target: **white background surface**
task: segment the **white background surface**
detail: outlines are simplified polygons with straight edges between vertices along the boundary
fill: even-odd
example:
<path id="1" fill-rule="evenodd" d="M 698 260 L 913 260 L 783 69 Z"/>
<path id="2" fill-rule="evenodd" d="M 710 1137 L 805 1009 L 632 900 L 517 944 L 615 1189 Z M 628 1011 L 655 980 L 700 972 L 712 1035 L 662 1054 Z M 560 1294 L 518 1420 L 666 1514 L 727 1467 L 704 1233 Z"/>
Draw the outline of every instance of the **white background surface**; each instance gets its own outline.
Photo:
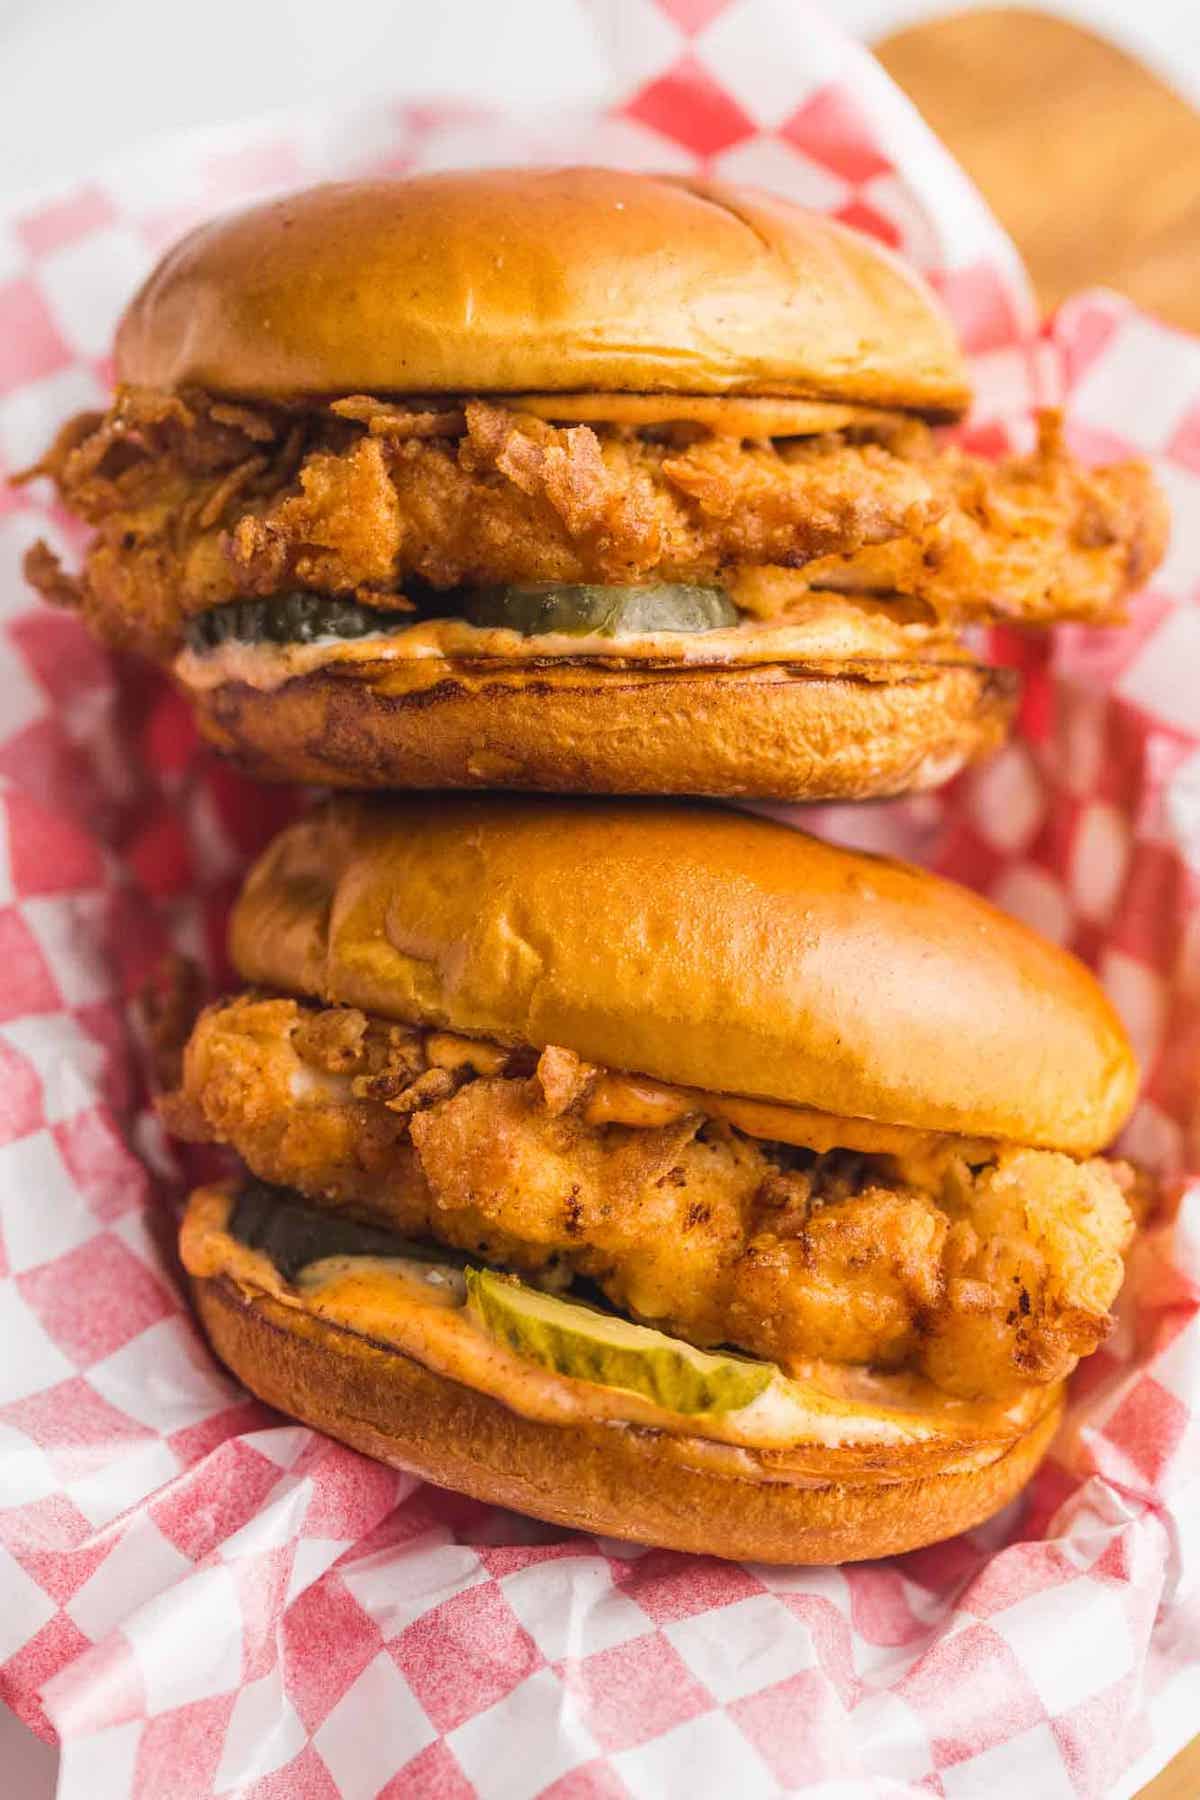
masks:
<path id="1" fill-rule="evenodd" d="M 177 128 L 215 123 L 294 104 L 380 93 L 469 93 L 483 87 L 520 105 L 586 101 L 597 92 L 603 72 L 585 12 L 576 0 L 346 0 L 332 10 L 326 0 L 201 0 L 201 4 L 144 0 L 0 0 L 0 192 L 71 179 L 112 150 Z M 1200 0 L 1043 0 L 1044 10 L 1056 10 L 1127 44 L 1200 105 Z M 50 1800 L 57 1757 L 0 1707 L 0 1792 L 6 1800 Z M 848 27 L 873 37 L 899 25 L 961 9 L 933 0 L 828 0 L 828 10 Z"/>
<path id="2" fill-rule="evenodd" d="M 154 0 L 0 0 L 0 191 L 73 176 L 110 150 L 180 127 L 214 123 L 313 99 L 383 92 L 470 93 L 482 84 L 520 104 L 583 100 L 596 91 L 602 70 L 582 0 L 346 0 L 332 9 L 326 0 L 206 0 L 184 5 Z M 1200 102 L 1200 3 L 1188 0 L 1042 0 L 1047 10 L 1058 10 L 1126 42 Z M 827 10 L 848 27 L 873 36 L 901 24 L 957 9 L 938 0 L 827 0 Z"/>

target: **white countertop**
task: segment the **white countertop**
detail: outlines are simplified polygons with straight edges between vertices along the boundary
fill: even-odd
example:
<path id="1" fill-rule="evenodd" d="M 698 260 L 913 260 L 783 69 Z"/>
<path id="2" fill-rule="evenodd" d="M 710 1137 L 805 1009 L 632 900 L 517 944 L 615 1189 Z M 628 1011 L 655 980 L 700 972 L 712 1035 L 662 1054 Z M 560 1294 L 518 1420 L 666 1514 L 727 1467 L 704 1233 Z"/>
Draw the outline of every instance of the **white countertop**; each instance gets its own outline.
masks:
<path id="1" fill-rule="evenodd" d="M 519 106 L 584 101 L 597 90 L 591 26 L 574 0 L 393 0 L 355 0 L 331 33 L 328 0 L 207 0 L 200 9 L 182 9 L 151 0 L 0 0 L 0 192 L 70 178 L 105 154 L 147 136 L 357 92 L 469 92 L 484 84 Z M 1200 5 L 1188 0 L 1060 0 L 1047 6 L 1126 43 L 1200 104 Z M 48 1800 L 53 1793 L 56 1757 L 0 1706 L 0 1787 L 9 1800 Z M 849 27 L 868 36 L 961 7 L 918 0 L 831 0 L 830 10 Z"/>

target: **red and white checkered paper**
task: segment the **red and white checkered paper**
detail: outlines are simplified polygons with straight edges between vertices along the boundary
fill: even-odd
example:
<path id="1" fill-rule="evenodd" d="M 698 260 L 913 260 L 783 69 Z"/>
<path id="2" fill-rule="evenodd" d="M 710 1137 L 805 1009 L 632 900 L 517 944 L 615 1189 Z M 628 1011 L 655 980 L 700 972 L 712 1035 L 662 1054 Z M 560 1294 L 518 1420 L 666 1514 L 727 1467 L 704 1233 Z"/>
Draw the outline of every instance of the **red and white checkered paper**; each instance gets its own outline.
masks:
<path id="1" fill-rule="evenodd" d="M 1133 1792 L 1200 1723 L 1200 1322 L 1200 1191 L 1187 1195 L 1186 1170 L 1200 1168 L 1200 525 L 1200 347 L 1102 293 L 1071 302 L 1039 338 L 1015 254 L 964 180 L 874 63 L 801 5 L 769 0 L 594 0 L 617 99 L 598 118 L 511 121 L 488 105 L 395 105 L 300 117 L 157 144 L 0 218 L 0 475 L 34 457 L 65 414 L 104 401 L 114 314 L 168 237 L 211 209 L 332 174 L 558 158 L 705 171 L 791 194 L 895 243 L 935 277 L 974 353 L 982 403 L 968 435 L 984 449 L 1031 439 L 1031 401 L 1062 397 L 1081 453 L 1152 455 L 1176 506 L 1174 548 L 1126 633 L 1066 631 L 998 646 L 1027 676 L 1021 734 L 1011 748 L 941 797 L 819 816 L 849 840 L 912 850 L 986 892 L 1096 964 L 1127 1019 L 1148 1075 L 1128 1147 L 1172 1177 L 1179 1226 L 1151 1230 L 1136 1256 L 1114 1339 L 1078 1373 L 1069 1424 L 1026 1499 L 984 1530 L 903 1558 L 839 1570 L 767 1570 L 636 1549 L 542 1527 L 393 1474 L 251 1403 L 212 1361 L 182 1302 L 172 1243 L 177 1177 L 147 1104 L 126 1001 L 168 942 L 217 958 L 222 914 L 246 860 L 296 802 L 242 781 L 198 747 L 186 711 L 155 672 L 104 655 L 71 618 L 32 605 L 17 565 L 35 535 L 77 549 L 75 528 L 37 491 L 0 493 L 0 1694 L 39 1731 L 62 1740 L 62 1800 L 279 1800 L 754 1795 L 1090 1797 Z"/>

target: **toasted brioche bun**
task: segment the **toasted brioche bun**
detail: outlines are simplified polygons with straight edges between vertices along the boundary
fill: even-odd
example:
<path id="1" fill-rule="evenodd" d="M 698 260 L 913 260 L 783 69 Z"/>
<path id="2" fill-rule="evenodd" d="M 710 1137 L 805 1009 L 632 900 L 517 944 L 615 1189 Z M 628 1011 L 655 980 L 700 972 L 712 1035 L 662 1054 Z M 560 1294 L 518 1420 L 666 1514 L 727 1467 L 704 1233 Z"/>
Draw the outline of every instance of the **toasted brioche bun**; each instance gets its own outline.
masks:
<path id="1" fill-rule="evenodd" d="M 586 659 L 560 659 L 536 667 L 441 660 L 420 664 L 421 686 L 412 686 L 405 666 L 360 660 L 329 663 L 268 689 L 236 680 L 199 684 L 177 675 L 206 737 L 260 779 L 360 788 L 505 788 L 564 793 L 669 794 L 807 801 L 877 798 L 934 787 L 1002 744 L 1013 711 L 1015 679 L 1008 673 L 971 664 L 878 663 L 869 675 L 779 663 L 738 667 L 606 668 Z"/>
<path id="2" fill-rule="evenodd" d="M 1137 1070 L 1128 1039 L 1105 994 L 1083 965 L 969 891 L 899 862 L 844 851 L 770 821 L 708 806 L 447 796 L 437 800 L 338 798 L 283 832 L 254 867 L 232 915 L 230 949 L 238 973 L 258 985 L 357 1006 L 380 1016 L 535 1046 L 558 1043 L 597 1063 L 708 1091 L 749 1096 L 861 1118 L 1091 1155 L 1119 1130 L 1132 1103 Z"/>
<path id="3" fill-rule="evenodd" d="M 773 1479 L 769 1456 L 744 1449 L 718 1459 L 705 1441 L 633 1426 L 616 1429 L 609 1423 L 551 1424 L 524 1417 L 494 1398 L 435 1372 L 408 1355 L 220 1277 L 192 1280 L 192 1293 L 201 1320 L 218 1358 L 261 1400 L 371 1456 L 473 1497 L 572 1528 L 690 1552 L 780 1564 L 835 1563 L 897 1553 L 946 1538 L 985 1520 L 1012 1499 L 1028 1481 L 1053 1437 L 1062 1409 L 1057 1392 L 1035 1424 L 996 1458 L 963 1470 L 889 1479 L 877 1455 L 859 1482 L 836 1477 L 812 1486 Z"/>
<path id="4" fill-rule="evenodd" d="M 579 168 L 463 171 L 319 186 L 203 225 L 169 251 L 132 302 L 117 331 L 116 372 L 121 382 L 171 389 L 195 385 L 225 395 L 283 399 L 353 393 L 387 394 L 608 392 L 758 395 L 844 401 L 956 417 L 970 399 L 965 369 L 948 320 L 919 277 L 879 245 L 839 224 L 764 193 L 681 177 Z"/>

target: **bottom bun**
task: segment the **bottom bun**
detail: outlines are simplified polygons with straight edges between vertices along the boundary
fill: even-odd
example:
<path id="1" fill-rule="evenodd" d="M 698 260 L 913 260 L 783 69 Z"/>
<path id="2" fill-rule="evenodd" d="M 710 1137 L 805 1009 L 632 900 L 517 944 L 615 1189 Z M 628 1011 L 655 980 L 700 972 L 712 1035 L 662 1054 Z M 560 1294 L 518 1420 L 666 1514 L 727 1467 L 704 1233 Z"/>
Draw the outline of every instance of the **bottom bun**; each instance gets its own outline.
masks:
<path id="1" fill-rule="evenodd" d="M 729 668 L 613 669 L 578 660 L 512 668 L 456 662 L 424 663 L 420 688 L 388 661 L 330 663 L 268 689 L 235 680 L 185 686 L 206 736 L 258 778 L 360 788 L 509 788 L 556 792 L 686 794 L 805 801 L 873 798 L 933 787 L 1001 744 L 1013 710 L 1015 680 L 1010 672 L 970 664 L 878 663 L 832 673 L 788 663 Z"/>
<path id="2" fill-rule="evenodd" d="M 590 1533 L 730 1559 L 782 1564 L 838 1563 L 902 1552 L 944 1539 L 988 1519 L 1027 1483 L 1051 1441 L 1061 1414 L 1060 1398 L 998 1458 L 971 1470 L 889 1481 L 877 1466 L 862 1484 L 772 1479 L 763 1455 L 631 1425 L 549 1424 L 525 1418 L 491 1397 L 438 1374 L 412 1358 L 259 1293 L 250 1298 L 232 1279 L 217 1277 L 192 1281 L 195 1304 L 216 1354 L 258 1398 L 370 1456 L 477 1499 Z"/>

